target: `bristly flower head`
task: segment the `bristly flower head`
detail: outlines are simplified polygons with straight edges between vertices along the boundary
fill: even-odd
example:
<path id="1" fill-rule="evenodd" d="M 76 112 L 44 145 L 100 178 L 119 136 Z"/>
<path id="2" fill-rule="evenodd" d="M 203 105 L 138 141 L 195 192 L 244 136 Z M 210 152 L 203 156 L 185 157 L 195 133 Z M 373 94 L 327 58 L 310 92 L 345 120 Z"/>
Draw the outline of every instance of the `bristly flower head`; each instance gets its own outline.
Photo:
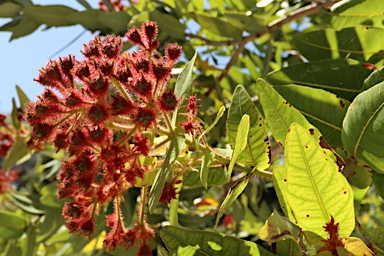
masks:
<path id="1" fill-rule="evenodd" d="M 170 141 L 175 134 L 170 121 L 173 113 L 180 105 L 180 99 L 168 86 L 172 68 L 181 54 L 182 48 L 176 44 L 168 44 L 165 48 L 165 57 L 156 50 L 159 45 L 157 38 L 158 28 L 156 22 L 144 22 L 140 28 L 133 27 L 125 34 L 129 41 L 141 49 L 130 53 L 121 53 L 123 42 L 122 38 L 116 36 L 96 37 L 83 47 L 84 60 L 77 60 L 71 55 L 48 63 L 46 67 L 42 68 L 36 81 L 46 87 L 36 102 L 28 103 L 24 117 L 32 127 L 32 137 L 29 144 L 42 148 L 46 142 L 54 145 L 57 150 L 66 150 L 68 157 L 64 161 L 57 177 L 59 182 L 58 193 L 59 198 L 71 198 L 71 202 L 65 204 L 62 214 L 66 219 L 66 226 L 71 232 L 90 237 L 95 231 L 95 219 L 101 209 L 105 209 L 107 204 L 114 202 L 114 212 L 106 217 L 107 225 L 111 229 L 104 241 L 104 246 L 113 250 L 118 244 L 130 248 L 136 241 L 140 241 L 139 252 L 150 254 L 149 240 L 154 236 L 153 230 L 147 225 L 144 217 L 140 217 L 134 228 L 130 230 L 125 229 L 120 205 L 125 192 L 136 185 L 138 179 L 143 180 L 146 173 L 155 169 L 160 163 L 151 160 L 151 152 L 163 145 L 153 139 L 161 136 Z M 196 96 L 190 96 L 188 100 L 186 118 L 179 124 L 188 133 L 194 133 L 199 127 L 196 115 L 198 107 Z M 179 184 L 179 180 L 172 180 L 164 190 L 161 201 L 166 202 L 176 198 L 175 184 Z M 145 216 L 143 209 L 138 216 Z"/>

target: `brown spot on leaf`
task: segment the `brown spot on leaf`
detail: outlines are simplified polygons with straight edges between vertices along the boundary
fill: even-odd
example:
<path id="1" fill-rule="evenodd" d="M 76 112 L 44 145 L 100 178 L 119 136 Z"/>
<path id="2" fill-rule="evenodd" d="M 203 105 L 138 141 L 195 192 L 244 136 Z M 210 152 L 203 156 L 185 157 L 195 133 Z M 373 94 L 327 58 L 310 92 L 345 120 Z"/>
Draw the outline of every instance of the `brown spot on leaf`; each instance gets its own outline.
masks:
<path id="1" fill-rule="evenodd" d="M 341 100 L 340 99 L 340 104 L 343 109 L 345 105 L 343 101 Z"/>
<path id="2" fill-rule="evenodd" d="M 347 191 L 344 191 L 343 194 L 347 194 Z"/>
<path id="3" fill-rule="evenodd" d="M 309 217 L 311 215 L 307 214 L 306 217 Z"/>
<path id="4" fill-rule="evenodd" d="M 306 148 L 308 148 L 307 144 L 305 147 Z"/>
<path id="5" fill-rule="evenodd" d="M 264 142 L 267 142 L 268 141 L 268 137 L 267 136 L 264 140 Z"/>
<path id="6" fill-rule="evenodd" d="M 311 135 L 314 135 L 314 129 L 312 128 L 310 128 L 309 131 Z"/>
<path id="7" fill-rule="evenodd" d="M 284 182 L 287 182 L 287 179 L 284 179 Z"/>

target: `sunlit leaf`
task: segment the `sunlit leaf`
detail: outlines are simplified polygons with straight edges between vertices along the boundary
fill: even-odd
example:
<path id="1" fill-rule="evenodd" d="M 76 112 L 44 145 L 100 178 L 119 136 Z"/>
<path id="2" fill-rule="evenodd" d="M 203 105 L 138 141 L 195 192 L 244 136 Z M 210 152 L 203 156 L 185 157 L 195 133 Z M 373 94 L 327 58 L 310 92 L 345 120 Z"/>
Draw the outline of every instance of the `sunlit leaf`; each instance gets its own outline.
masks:
<path id="1" fill-rule="evenodd" d="M 381 68 L 371 73 L 364 81 L 363 90 L 368 89 L 379 83 L 383 82 L 384 80 L 384 67 Z"/>
<path id="2" fill-rule="evenodd" d="M 215 185 L 218 186 L 226 184 L 228 182 L 227 171 L 225 168 L 219 167 L 211 167 L 209 171 L 206 173 L 208 173 L 207 182 L 207 186 L 211 186 Z M 194 187 L 200 186 L 202 185 L 201 181 L 200 174 L 198 171 L 188 170 L 184 176 L 184 184 L 185 186 Z"/>
<path id="3" fill-rule="evenodd" d="M 217 255 L 224 256 L 242 255 L 247 256 L 256 256 L 260 255 L 258 247 L 255 243 L 239 239 L 234 237 L 212 232 L 187 229 L 170 226 L 161 228 L 160 235 L 166 246 L 172 255 L 188 256 L 199 255 L 208 255 L 213 256 Z"/>
<path id="4" fill-rule="evenodd" d="M 345 115 L 350 104 L 349 102 L 331 93 L 326 91 L 305 86 L 289 85 L 274 87 L 278 93 L 304 115 L 309 122 L 319 129 L 325 140 L 332 146 L 342 148 L 343 146 L 341 137 L 342 125 Z"/>
<path id="5" fill-rule="evenodd" d="M 382 136 L 384 132 L 384 82 L 378 84 L 358 95 L 352 103 L 347 112 L 343 125 L 343 132 L 342 137 L 345 148 L 355 157 L 362 159 L 368 163 L 373 169 L 384 174 L 384 150 L 379 150 L 384 143 L 384 136 Z"/>
<path id="6" fill-rule="evenodd" d="M 192 82 L 192 77 L 195 59 L 196 61 L 197 52 L 198 51 L 196 51 L 192 59 L 187 63 L 182 71 L 179 75 L 176 83 L 174 92 L 177 97 L 186 97 L 188 94 L 190 90 Z"/>
<path id="7" fill-rule="evenodd" d="M 201 183 L 204 187 L 206 190 L 208 187 L 208 182 L 209 172 L 210 168 L 209 167 L 215 157 L 215 153 L 210 151 L 211 150 L 204 150 L 204 155 L 203 155 L 201 167 L 200 172 L 200 177 Z"/>
<path id="8" fill-rule="evenodd" d="M 284 158 L 285 167 L 284 184 L 282 194 L 289 206 L 295 218 L 293 221 L 302 229 L 309 242 L 316 243 L 329 236 L 324 230 L 323 226 L 330 221 L 332 215 L 336 223 L 340 223 L 339 228 L 339 233 L 341 237 L 349 237 L 355 226 L 355 220 L 353 202 L 353 191 L 345 177 L 338 171 L 338 167 L 333 160 L 330 159 L 325 152 L 319 145 L 307 129 L 298 124 L 292 124 L 287 135 L 285 146 L 285 160 Z"/>
<path id="9" fill-rule="evenodd" d="M 289 227 L 284 219 L 280 216 L 276 210 L 272 213 L 272 214 L 267 220 L 265 224 L 260 230 L 258 233 L 258 237 L 264 241 L 271 243 L 275 243 L 282 240 L 289 239 L 294 239 L 291 232 Z"/>
<path id="10" fill-rule="evenodd" d="M 352 0 L 331 9 L 331 11 L 324 11 L 322 18 L 323 22 L 328 22 L 331 26 L 337 30 L 358 25 L 363 25 L 379 27 L 383 27 L 384 21 L 383 13 L 384 9 L 384 2 L 381 0 L 367 0 L 363 1 L 359 0 Z"/>
<path id="11" fill-rule="evenodd" d="M 295 35 L 293 39 L 293 42 L 296 47 L 304 57 L 311 61 L 326 59 L 352 58 L 364 62 L 370 62 L 369 60 L 373 55 L 378 53 L 384 49 L 384 41 L 382 39 L 384 35 L 384 29 L 374 27 L 362 26 L 356 26 L 337 31 L 332 29 L 328 29 L 312 31 Z"/>
<path id="12" fill-rule="evenodd" d="M 270 161 L 269 152 L 270 152 L 268 135 L 266 125 L 255 105 L 243 86 L 239 85 L 236 88 L 233 94 L 231 105 L 228 113 L 227 126 L 227 132 L 231 147 L 234 148 L 237 139 L 239 139 L 237 133 L 239 125 L 243 115 L 249 115 L 249 129 L 246 140 L 246 147 L 243 152 L 239 155 L 238 162 L 255 167 L 260 170 L 268 168 Z"/>
<path id="13" fill-rule="evenodd" d="M 356 255 L 373 256 L 374 254 L 373 253 L 367 246 L 363 241 L 358 238 L 354 237 L 349 237 L 343 240 L 344 248 L 348 251 Z"/>

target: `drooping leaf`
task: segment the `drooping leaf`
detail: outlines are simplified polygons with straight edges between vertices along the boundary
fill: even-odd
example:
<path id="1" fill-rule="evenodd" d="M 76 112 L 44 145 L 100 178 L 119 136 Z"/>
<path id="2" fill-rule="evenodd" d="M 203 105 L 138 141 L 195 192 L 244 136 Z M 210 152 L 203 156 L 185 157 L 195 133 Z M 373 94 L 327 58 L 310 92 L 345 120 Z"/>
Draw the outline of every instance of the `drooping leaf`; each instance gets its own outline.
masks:
<path id="1" fill-rule="evenodd" d="M 151 188 L 149 195 L 149 201 L 148 203 L 150 212 L 153 212 L 158 203 L 162 193 L 166 180 L 166 179 L 169 174 L 170 169 L 174 161 L 175 161 L 184 145 L 185 139 L 184 137 L 174 136 L 171 141 L 170 145 L 165 156 L 164 162 L 156 176 L 155 180 Z"/>
<path id="2" fill-rule="evenodd" d="M 349 102 L 331 93 L 326 91 L 305 86 L 289 85 L 274 87 L 278 93 L 304 115 L 309 122 L 319 129 L 325 140 L 332 146 L 342 148 L 343 144 L 341 138 L 342 124 L 348 108 L 350 104 Z"/>
<path id="3" fill-rule="evenodd" d="M 384 82 L 382 82 L 365 91 L 358 95 L 352 103 L 347 112 L 343 125 L 343 132 L 342 137 L 345 148 L 355 157 L 362 159 L 366 162 L 375 170 L 384 174 L 384 150 L 378 150 L 384 143 L 384 136 L 382 136 L 384 132 L 384 94 L 382 93 L 384 89 Z"/>
<path id="4" fill-rule="evenodd" d="M 269 167 L 270 161 L 270 157 L 269 155 L 270 151 L 269 142 L 266 125 L 260 113 L 254 104 L 251 98 L 246 91 L 243 86 L 240 85 L 236 87 L 233 95 L 231 104 L 228 115 L 227 124 L 227 132 L 231 147 L 234 148 L 237 139 L 239 139 L 237 133 L 239 125 L 243 115 L 249 115 L 249 129 L 246 140 L 246 147 L 243 152 L 239 155 L 238 162 L 255 167 L 259 170 L 263 170 Z"/>
<path id="5" fill-rule="evenodd" d="M 323 17 L 321 17 L 323 21 L 329 23 L 334 29 L 339 30 L 344 28 L 351 27 L 358 25 L 364 25 L 378 27 L 383 27 L 384 21 L 383 15 L 384 7 L 384 2 L 380 0 L 367 0 L 363 1 L 359 0 L 352 0 L 354 1 L 349 1 L 332 9 L 329 13 L 329 11 L 324 11 Z"/>
<path id="6" fill-rule="evenodd" d="M 348 237 L 354 229 L 355 221 L 353 202 L 353 191 L 345 177 L 338 170 L 338 166 L 329 157 L 312 136 L 305 128 L 298 124 L 292 124 L 289 129 L 286 140 L 284 153 L 286 158 L 284 159 L 285 167 L 284 184 L 282 194 L 289 206 L 294 216 L 298 226 L 302 229 L 309 242 L 316 244 L 322 239 L 327 238 L 328 234 L 324 231 L 323 226 L 331 221 L 331 215 L 339 225 L 339 235 L 342 237 Z"/>
<path id="7" fill-rule="evenodd" d="M 166 246 L 172 255 L 188 256 L 197 255 L 208 255 L 213 256 L 218 255 L 222 256 L 231 255 L 257 256 L 260 255 L 258 247 L 255 243 L 239 239 L 234 237 L 212 232 L 180 228 L 171 226 L 161 228 L 160 235 Z"/>
<path id="8" fill-rule="evenodd" d="M 371 256 L 375 255 L 373 253 L 367 246 L 363 241 L 356 237 L 348 237 L 343 241 L 344 247 L 345 249 L 350 252 L 354 254 L 352 255 L 358 255 Z"/>
<path id="9" fill-rule="evenodd" d="M 244 114 L 241 119 L 238 125 L 236 133 L 235 142 L 233 147 L 233 151 L 231 159 L 229 164 L 228 171 L 228 176 L 230 179 L 232 172 L 232 171 L 235 165 L 238 160 L 239 155 L 241 154 L 247 145 L 247 141 L 250 123 L 249 116 L 250 115 Z"/>
<path id="10" fill-rule="evenodd" d="M 214 230 L 215 230 L 222 216 L 244 190 L 247 185 L 249 180 L 249 176 L 237 182 L 231 189 L 226 196 L 219 209 L 213 229 Z"/>
<path id="11" fill-rule="evenodd" d="M 379 53 L 384 47 L 384 43 L 381 39 L 384 35 L 384 29 L 374 27 L 362 26 L 355 26 L 338 31 L 333 29 L 328 29 L 312 31 L 298 34 L 293 37 L 293 42 L 296 47 L 304 57 L 311 61 L 326 59 L 352 58 L 362 62 L 370 62 L 369 59 L 375 54 Z"/>
<path id="12" fill-rule="evenodd" d="M 364 90 L 363 89 L 364 80 L 373 72 L 365 68 L 362 63 L 352 59 L 328 59 L 298 64 L 294 65 L 269 73 L 267 77 L 268 81 L 275 86 L 276 90 L 279 85 L 296 84 L 325 90 L 333 93 L 341 97 L 350 101 L 359 93 Z"/>

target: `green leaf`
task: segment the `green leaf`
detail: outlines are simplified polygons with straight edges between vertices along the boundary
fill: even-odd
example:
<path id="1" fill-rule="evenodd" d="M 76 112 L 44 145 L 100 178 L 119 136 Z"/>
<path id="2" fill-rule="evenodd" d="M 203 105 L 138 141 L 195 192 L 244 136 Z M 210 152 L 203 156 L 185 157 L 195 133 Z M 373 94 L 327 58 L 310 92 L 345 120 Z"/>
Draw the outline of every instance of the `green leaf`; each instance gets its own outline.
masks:
<path id="1" fill-rule="evenodd" d="M 210 167 L 209 171 L 206 173 L 208 173 L 207 182 L 207 186 L 220 186 L 225 184 L 228 182 L 227 171 L 226 169 L 219 167 Z M 184 176 L 184 184 L 185 186 L 194 187 L 200 186 L 202 185 L 201 181 L 200 174 L 198 171 L 188 170 Z"/>
<path id="2" fill-rule="evenodd" d="M 10 40 L 11 41 L 18 38 L 28 35 L 35 31 L 35 30 L 42 24 L 28 17 L 23 15 L 20 20 L 16 24 L 9 27 L 6 31 L 11 31 L 12 33 Z"/>
<path id="3" fill-rule="evenodd" d="M 169 14 L 162 13 L 156 10 L 151 13 L 150 14 L 151 19 L 156 21 L 158 25 L 161 32 L 165 32 L 166 34 L 172 38 L 179 39 L 184 39 L 184 37 L 185 25 L 181 24 L 179 20 L 171 15 Z"/>
<path id="4" fill-rule="evenodd" d="M 13 165 L 17 164 L 19 160 L 21 160 L 29 153 L 29 149 L 26 144 L 26 138 L 22 137 L 19 137 L 16 142 L 12 145 L 11 149 L 8 152 L 2 164 L 2 169 L 7 170 Z"/>
<path id="5" fill-rule="evenodd" d="M 190 61 L 186 64 L 182 71 L 179 75 L 176 82 L 174 92 L 177 97 L 183 97 L 183 98 L 187 97 L 191 87 L 193 76 L 192 78 L 193 72 L 194 62 L 195 62 L 197 54 L 197 50 L 194 55 Z"/>
<path id="6" fill-rule="evenodd" d="M 101 10 L 89 9 L 91 10 L 87 10 L 80 12 L 75 12 L 71 14 L 68 15 L 66 19 L 72 23 L 76 24 L 80 24 L 85 28 L 91 31 L 102 30 L 100 29 L 105 29 L 108 27 L 100 21 L 98 20 L 99 16 L 105 14 L 105 12 Z"/>
<path id="7" fill-rule="evenodd" d="M 249 129 L 246 139 L 246 148 L 239 156 L 238 161 L 249 166 L 253 166 L 259 170 L 267 169 L 270 163 L 270 157 L 269 155 L 270 151 L 269 142 L 266 125 L 255 105 L 243 86 L 240 85 L 236 87 L 233 95 L 231 104 L 228 115 L 227 126 L 227 132 L 231 147 L 234 148 L 237 139 L 240 139 L 237 134 L 238 128 L 243 115 L 248 115 L 250 120 Z"/>
<path id="8" fill-rule="evenodd" d="M 21 216 L 20 217 L 17 213 L 4 210 L 0 210 L 0 238 L 7 239 L 15 239 L 20 237 L 24 232 L 28 224 L 26 220 Z"/>
<path id="9" fill-rule="evenodd" d="M 372 179 L 373 183 L 375 186 L 376 193 L 381 196 L 382 199 L 384 199 L 384 174 L 382 173 L 373 172 L 372 177 L 373 175 Z"/>
<path id="10" fill-rule="evenodd" d="M 361 200 L 363 199 L 365 195 L 372 183 L 372 173 L 371 168 L 370 168 L 366 166 L 354 165 L 352 170 L 347 171 L 346 169 L 343 173 L 347 173 L 346 177 L 353 190 L 354 200 L 355 200 L 357 205 L 359 205 Z M 345 168 L 348 169 L 348 166 Z"/>
<path id="11" fill-rule="evenodd" d="M 276 91 L 278 85 L 296 84 L 325 90 L 335 94 L 343 98 L 351 101 L 359 93 L 363 91 L 363 86 L 364 80 L 373 72 L 367 69 L 358 61 L 350 59 L 325 59 L 327 60 L 313 61 L 294 65 L 269 73 L 267 77 L 268 81 L 275 86 Z"/>
<path id="12" fill-rule="evenodd" d="M 332 215 L 336 223 L 340 223 L 339 228 L 339 233 L 341 237 L 348 237 L 354 229 L 355 221 L 353 202 L 353 191 L 345 177 L 338 170 L 338 166 L 329 157 L 307 130 L 299 124 L 292 124 L 287 135 L 284 153 L 285 173 L 283 182 L 285 183 L 282 193 L 291 210 L 297 224 L 303 231 L 309 242 L 314 244 L 318 243 L 321 239 L 328 238 L 329 234 L 325 232 L 323 226 L 330 221 Z"/>
<path id="13" fill-rule="evenodd" d="M 115 34 L 119 34 L 123 33 L 127 31 L 127 27 L 131 17 L 125 12 L 122 11 L 118 12 L 113 11 L 115 12 L 104 12 L 100 15 L 98 17 L 98 22 L 102 22 L 103 26 L 107 27 L 111 29 L 111 33 Z"/>
<path id="14" fill-rule="evenodd" d="M 264 111 L 265 116 L 268 126 L 272 132 L 273 136 L 280 145 L 283 145 L 289 128 L 292 123 L 297 123 L 309 129 L 313 129 L 313 131 L 315 138 L 319 138 L 321 135 L 319 131 L 311 125 L 307 120 L 298 110 L 293 107 L 278 93 L 268 83 L 261 79 L 257 80 L 257 88 L 259 99 Z"/>
<path id="15" fill-rule="evenodd" d="M 384 17 L 383 19 L 384 2 L 380 0 L 367 0 L 363 1 L 359 0 L 352 0 L 354 1 L 349 1 L 332 9 L 331 12 L 327 11 L 323 11 L 324 15 L 322 18 L 323 22 L 326 22 L 331 25 L 334 29 L 339 30 L 344 28 L 351 27 L 358 25 L 365 25 L 377 27 L 383 27 Z"/>
<path id="16" fill-rule="evenodd" d="M 223 18 L 214 17 L 210 15 L 205 12 L 201 12 L 197 11 L 198 12 L 191 13 L 191 15 L 201 27 L 214 34 L 224 37 L 232 38 L 237 39 L 241 39 L 242 34 L 242 30 L 235 26 L 230 22 L 227 19 Z"/>
<path id="17" fill-rule="evenodd" d="M 161 196 L 166 180 L 167 176 L 169 175 L 170 169 L 174 161 L 175 161 L 184 145 L 185 139 L 184 137 L 174 136 L 171 141 L 170 145 L 165 156 L 164 162 L 156 176 L 154 183 L 151 188 L 149 195 L 149 200 L 148 204 L 149 206 L 149 210 L 152 214 L 157 205 Z"/>
<path id="18" fill-rule="evenodd" d="M 23 15 L 39 23 L 45 24 L 49 26 L 66 26 L 73 25 L 75 24 L 66 18 L 72 14 L 78 12 L 73 9 L 66 6 L 57 5 L 45 6 L 38 6 L 30 6 L 23 9 Z"/>
<path id="19" fill-rule="evenodd" d="M 348 110 L 343 125 L 343 132 L 342 137 L 345 148 L 355 157 L 362 159 L 370 165 L 375 170 L 384 174 L 384 151 L 380 149 L 384 143 L 384 136 L 382 136 L 384 132 L 384 81 L 363 92 L 355 98 Z"/>
<path id="20" fill-rule="evenodd" d="M 383 82 L 384 80 L 384 67 L 381 68 L 371 73 L 364 81 L 363 89 L 365 90 L 370 88 L 379 83 Z"/>
<path id="21" fill-rule="evenodd" d="M 64 219 L 61 214 L 62 210 L 61 208 L 49 208 L 46 213 L 45 216 L 44 221 L 39 227 L 39 233 L 37 239 L 37 243 L 43 242 L 52 237 L 52 235 L 57 233 L 59 229 L 64 223 Z"/>
<path id="22" fill-rule="evenodd" d="M 208 178 L 210 169 L 209 167 L 215 157 L 215 153 L 209 150 L 204 150 L 203 153 L 202 162 L 200 172 L 200 179 L 201 183 L 204 187 L 206 190 L 208 187 Z"/>
<path id="23" fill-rule="evenodd" d="M 37 247 L 36 238 L 37 234 L 36 231 L 36 227 L 33 225 L 29 225 L 27 231 L 26 235 L 26 239 L 25 244 L 23 250 L 23 256 L 32 256 L 36 255 Z"/>
<path id="24" fill-rule="evenodd" d="M 21 5 L 14 3 L 8 2 L 4 2 L 0 4 L 1 5 L 0 12 L 0 18 L 12 18 L 18 15 L 20 11 L 21 11 L 23 7 Z"/>
<path id="25" fill-rule="evenodd" d="M 244 31 L 251 33 L 261 32 L 266 30 L 267 21 L 266 17 L 252 13 L 251 15 L 247 15 L 246 12 L 230 11 L 227 11 L 223 12 L 223 18 L 224 18 L 233 25 L 237 27 L 238 27 L 239 30 Z"/>
<path id="26" fill-rule="evenodd" d="M 177 179 L 181 181 L 180 182 L 179 184 L 175 184 L 174 186 L 176 194 L 176 199 L 172 199 L 170 203 L 169 212 L 170 212 L 169 215 L 170 224 L 174 226 L 177 226 L 178 224 L 178 216 L 179 202 L 179 198 L 181 190 L 183 185 L 182 180 L 183 182 L 183 178 L 182 176 Z"/>
<path id="27" fill-rule="evenodd" d="M 350 58 L 365 62 L 370 62 L 369 59 L 375 54 L 379 53 L 384 47 L 384 41 L 380 40 L 384 37 L 384 29 L 364 26 L 356 26 L 338 31 L 331 29 L 317 30 L 298 34 L 293 37 L 293 42 L 296 47 L 304 57 L 311 61 L 326 59 Z"/>
<path id="28" fill-rule="evenodd" d="M 260 255 L 258 247 L 255 243 L 239 239 L 231 236 L 207 231 L 202 231 L 166 226 L 161 229 L 160 235 L 166 246 L 172 255 L 188 256 L 197 255 L 203 255 L 216 256 L 214 255 L 227 256 L 240 255 L 245 256 L 249 255 L 256 256 Z"/>
<path id="29" fill-rule="evenodd" d="M 232 172 L 233 169 L 237 161 L 240 154 L 244 150 L 247 145 L 247 141 L 250 123 L 249 116 L 250 115 L 244 114 L 241 119 L 238 125 L 233 150 L 232 156 L 229 164 L 228 171 L 228 175 L 229 179 L 230 179 Z"/>
<path id="30" fill-rule="evenodd" d="M 23 111 L 24 109 L 24 107 L 26 103 L 30 102 L 29 98 L 27 96 L 22 90 L 19 86 L 16 85 L 16 88 L 20 104 L 20 107 Z"/>
<path id="31" fill-rule="evenodd" d="M 247 176 L 243 179 L 237 182 L 231 189 L 226 196 L 219 209 L 215 222 L 213 229 L 214 230 L 215 230 L 222 216 L 244 190 L 248 183 L 250 177 L 251 177 L 250 174 L 247 178 Z"/>
<path id="32" fill-rule="evenodd" d="M 169 253 L 165 248 L 160 245 L 158 245 L 157 248 L 157 252 L 158 256 L 171 256 L 171 254 L 169 254 Z"/>
<path id="33" fill-rule="evenodd" d="M 371 242 L 376 245 L 382 250 L 384 250 L 384 235 L 383 237 L 384 231 L 384 227 L 382 226 L 380 227 L 378 227 L 373 230 L 370 235 Z"/>
<path id="34" fill-rule="evenodd" d="M 271 215 L 267 220 L 264 226 L 259 230 L 258 235 L 259 238 L 269 243 L 275 243 L 282 240 L 289 239 L 294 239 L 291 232 L 289 227 L 284 219 L 280 216 L 276 210 L 274 210 L 274 211 Z"/>
<path id="35" fill-rule="evenodd" d="M 39 198 L 41 204 L 45 206 L 52 207 L 62 208 L 63 206 L 63 200 L 59 200 L 57 196 L 57 184 L 58 183 L 54 182 L 42 187 L 42 189 L 40 191 L 41 195 L 40 200 Z"/>
<path id="36" fill-rule="evenodd" d="M 302 255 L 302 250 L 298 243 L 297 243 L 295 239 L 285 239 L 287 240 L 282 240 L 277 242 L 276 247 L 276 254 L 280 256 L 295 256 Z"/>
<path id="37" fill-rule="evenodd" d="M 204 138 L 209 131 L 215 126 L 224 113 L 226 108 L 224 107 L 226 106 L 222 106 L 219 110 L 216 116 L 216 117 L 209 127 L 206 128 L 203 133 L 199 136 L 197 141 L 198 143 L 200 142 L 202 138 Z"/>
<path id="38" fill-rule="evenodd" d="M 282 166 L 277 165 L 273 170 L 273 182 L 277 197 L 280 204 L 281 208 L 286 216 L 293 222 L 296 222 L 295 217 L 292 213 L 292 212 L 286 198 L 283 194 L 286 191 L 285 186 L 286 182 L 285 181 L 285 168 Z"/>
<path id="39" fill-rule="evenodd" d="M 326 141 L 332 146 L 342 148 L 343 146 L 341 137 L 342 129 L 342 124 L 348 108 L 350 104 L 349 102 L 329 92 L 319 89 L 304 86 L 292 85 L 288 85 L 284 86 L 280 86 L 274 87 L 276 91 L 290 103 L 306 117 L 306 119 L 320 131 Z"/>
<path id="40" fill-rule="evenodd" d="M 17 131 L 18 130 L 19 130 L 21 126 L 19 118 L 19 113 L 18 108 L 16 104 L 16 102 L 14 98 L 12 98 L 12 109 L 11 116 L 13 125 Z"/>

